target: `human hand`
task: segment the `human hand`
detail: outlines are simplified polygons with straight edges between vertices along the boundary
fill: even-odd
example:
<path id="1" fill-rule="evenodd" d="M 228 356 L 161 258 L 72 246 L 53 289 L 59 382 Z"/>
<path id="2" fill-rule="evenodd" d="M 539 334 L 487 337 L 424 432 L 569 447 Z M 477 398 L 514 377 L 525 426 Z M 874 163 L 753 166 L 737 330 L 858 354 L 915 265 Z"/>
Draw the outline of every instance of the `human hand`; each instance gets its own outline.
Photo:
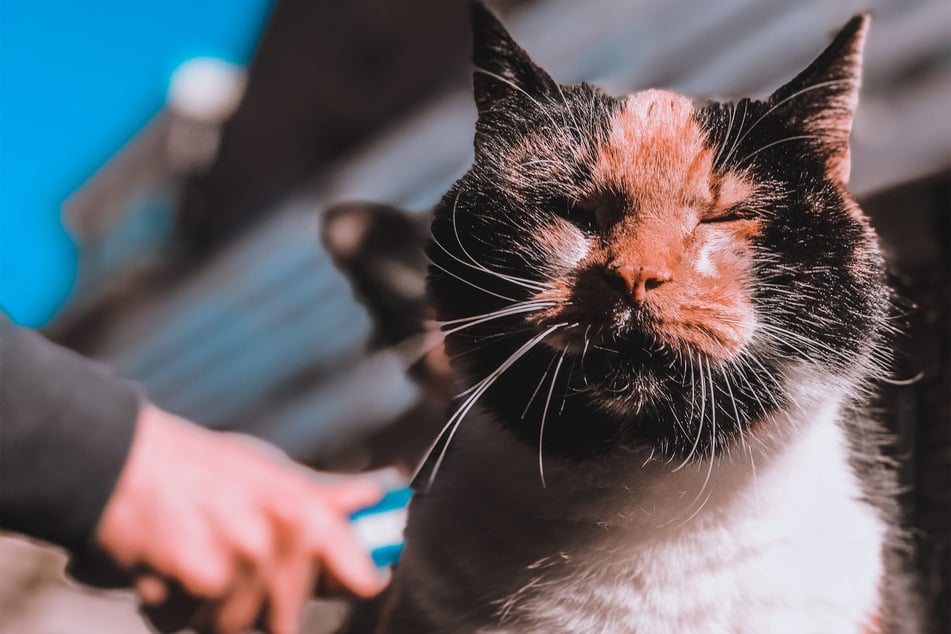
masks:
<path id="1" fill-rule="evenodd" d="M 386 582 L 354 539 L 347 524 L 347 516 L 357 509 L 375 503 L 384 491 L 378 479 L 364 475 L 318 482 L 310 471 L 291 463 L 279 463 L 248 443 L 198 427 L 148 404 L 142 409 L 129 457 L 97 528 L 97 540 L 115 562 L 133 575 L 137 591 L 146 606 L 158 606 L 168 599 L 170 580 L 204 603 L 200 621 L 190 626 L 221 633 L 242 632 L 258 624 L 273 634 L 290 634 L 298 631 L 301 609 L 316 587 L 324 595 L 344 591 L 370 598 L 383 589 Z"/>

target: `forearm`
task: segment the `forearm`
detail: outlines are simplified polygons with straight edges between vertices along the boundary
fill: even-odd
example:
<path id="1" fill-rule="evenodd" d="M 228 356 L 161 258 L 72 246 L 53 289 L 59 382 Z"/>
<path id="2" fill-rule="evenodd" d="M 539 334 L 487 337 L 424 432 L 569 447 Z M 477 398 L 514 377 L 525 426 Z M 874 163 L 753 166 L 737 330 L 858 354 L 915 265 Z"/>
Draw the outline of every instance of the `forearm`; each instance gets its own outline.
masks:
<path id="1" fill-rule="evenodd" d="M 78 553 L 87 547 L 125 461 L 131 442 L 140 405 L 140 397 L 135 387 L 112 374 L 104 367 L 51 343 L 36 333 L 15 326 L 0 313 L 0 527 L 50 541 Z"/>

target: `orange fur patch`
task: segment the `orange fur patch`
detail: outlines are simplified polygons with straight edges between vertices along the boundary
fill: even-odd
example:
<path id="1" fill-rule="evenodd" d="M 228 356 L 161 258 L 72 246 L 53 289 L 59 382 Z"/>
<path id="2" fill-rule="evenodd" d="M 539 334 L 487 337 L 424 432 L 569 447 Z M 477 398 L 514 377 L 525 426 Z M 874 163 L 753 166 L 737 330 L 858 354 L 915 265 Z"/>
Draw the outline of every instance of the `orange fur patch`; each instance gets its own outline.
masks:
<path id="1" fill-rule="evenodd" d="M 592 245 L 578 265 L 578 269 L 602 268 L 606 270 L 651 272 L 656 278 L 649 291 L 640 286 L 628 301 L 642 303 L 656 318 L 655 336 L 672 347 L 722 360 L 738 352 L 751 335 L 754 317 L 749 291 L 750 260 L 749 241 L 761 229 L 758 222 L 746 220 L 704 223 L 700 221 L 726 217 L 729 208 L 751 196 L 753 188 L 741 174 L 716 175 L 713 170 L 714 150 L 706 146 L 705 135 L 694 118 L 692 101 L 666 91 L 650 90 L 629 97 L 595 163 L 594 178 L 595 188 L 585 205 L 593 208 L 602 232 L 602 241 Z M 576 280 L 562 281 L 543 295 L 567 299 Z M 583 309 L 570 306 L 553 312 L 562 320 Z M 538 318 L 556 318 L 553 313 Z"/>
<path id="2" fill-rule="evenodd" d="M 722 176 L 717 184 L 717 198 L 716 203 L 718 207 L 725 208 L 731 207 L 747 199 L 749 199 L 753 192 L 753 186 L 739 174 L 728 172 Z"/>
<path id="3" fill-rule="evenodd" d="M 608 142 L 601 150 L 594 172 L 595 186 L 604 191 L 620 190 L 633 195 L 643 213 L 662 213 L 671 202 L 680 205 L 712 202 L 711 179 L 713 152 L 705 147 L 702 132 L 693 117 L 694 107 L 689 99 L 666 91 L 648 90 L 630 96 L 614 123 Z"/>

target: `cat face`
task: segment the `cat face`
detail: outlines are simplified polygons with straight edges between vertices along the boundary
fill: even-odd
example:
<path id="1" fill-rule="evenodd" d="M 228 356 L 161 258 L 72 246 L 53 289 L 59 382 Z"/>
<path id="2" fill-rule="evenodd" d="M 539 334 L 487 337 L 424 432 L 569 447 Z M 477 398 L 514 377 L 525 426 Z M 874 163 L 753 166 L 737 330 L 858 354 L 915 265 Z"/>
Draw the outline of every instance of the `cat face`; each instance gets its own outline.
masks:
<path id="1" fill-rule="evenodd" d="M 441 319 L 452 324 L 447 349 L 498 421 L 544 449 L 572 457 L 624 445 L 648 446 L 670 456 L 708 455 L 729 446 L 795 397 L 794 375 L 806 370 L 827 380 L 855 384 L 869 374 L 889 300 L 874 232 L 845 188 L 849 171 L 848 138 L 858 88 L 861 48 L 868 19 L 854 17 L 813 64 L 767 99 L 700 103 L 664 90 L 650 90 L 613 98 L 590 85 L 559 86 L 518 47 L 493 15 L 477 4 L 473 10 L 476 103 L 479 111 L 474 165 L 438 205 L 432 229 L 430 293 Z"/>
<path id="2" fill-rule="evenodd" d="M 555 218 L 535 230 L 532 239 L 550 251 L 549 260 L 561 266 L 551 268 L 551 287 L 535 294 L 535 299 L 554 301 L 555 305 L 527 318 L 539 324 L 567 321 L 621 335 L 634 330 L 655 340 L 656 345 L 684 355 L 724 362 L 738 355 L 750 338 L 755 320 L 751 292 L 753 256 L 752 243 L 762 227 L 760 219 L 742 213 L 755 191 L 743 173 L 735 171 L 716 172 L 713 168 L 715 151 L 707 144 L 692 101 L 665 91 L 652 90 L 635 94 L 621 102 L 609 125 L 609 132 L 591 161 L 592 171 L 574 206 L 574 215 L 588 216 L 573 223 L 571 218 Z M 569 330 L 554 333 L 547 345 L 566 345 L 574 354 L 584 351 Z"/>

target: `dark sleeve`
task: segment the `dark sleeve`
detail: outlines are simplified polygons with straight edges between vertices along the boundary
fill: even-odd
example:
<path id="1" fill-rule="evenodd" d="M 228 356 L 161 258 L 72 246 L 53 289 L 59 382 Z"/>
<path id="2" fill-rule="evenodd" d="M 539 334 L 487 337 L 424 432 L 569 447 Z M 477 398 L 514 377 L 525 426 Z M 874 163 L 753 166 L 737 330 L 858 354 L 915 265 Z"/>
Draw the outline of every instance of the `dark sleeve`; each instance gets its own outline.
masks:
<path id="1" fill-rule="evenodd" d="M 118 378 L 102 366 L 50 342 L 36 333 L 16 326 L 0 312 L 0 528 L 25 534 L 63 546 L 75 553 L 81 553 L 90 545 L 97 523 L 122 468 L 131 443 L 140 404 L 139 393 L 135 386 Z"/>

